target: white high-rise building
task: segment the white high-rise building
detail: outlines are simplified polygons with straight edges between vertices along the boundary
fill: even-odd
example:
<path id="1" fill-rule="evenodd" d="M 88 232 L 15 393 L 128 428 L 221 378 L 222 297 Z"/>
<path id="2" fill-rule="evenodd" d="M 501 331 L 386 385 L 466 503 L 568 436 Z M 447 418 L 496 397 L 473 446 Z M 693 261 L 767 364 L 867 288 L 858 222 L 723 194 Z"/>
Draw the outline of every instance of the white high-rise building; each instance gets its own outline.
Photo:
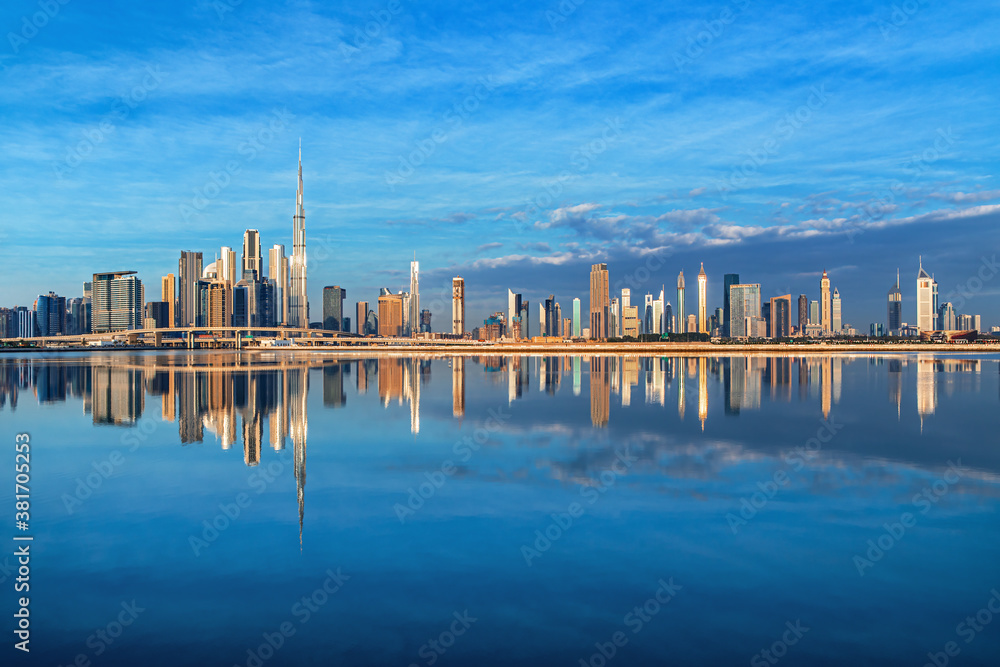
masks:
<path id="1" fill-rule="evenodd" d="M 237 268 L 236 261 L 236 253 L 231 247 L 223 246 L 220 251 L 220 255 L 217 266 L 217 276 L 219 280 L 228 281 L 234 286 L 242 277 L 242 274 L 238 279 L 236 272 Z"/>
<path id="2" fill-rule="evenodd" d="M 935 331 L 937 327 L 938 293 L 938 283 L 923 269 L 921 256 L 917 284 L 917 319 L 916 326 L 921 331 Z"/>
<path id="3" fill-rule="evenodd" d="M 702 262 L 698 280 L 698 309 L 697 324 L 699 333 L 708 333 L 707 302 L 707 274 L 705 273 L 703 264 Z"/>
<path id="4" fill-rule="evenodd" d="M 456 276 L 453 280 L 453 294 L 452 335 L 463 336 L 465 332 L 464 327 L 465 316 L 464 289 L 465 288 L 464 279 Z"/>
<path id="5" fill-rule="evenodd" d="M 288 259 L 285 254 L 285 247 L 281 244 L 276 244 L 269 250 L 268 265 L 268 273 L 275 286 L 275 324 L 286 324 L 288 320 L 289 292 L 289 272 Z M 365 322 L 361 322 L 362 327 Z"/>
<path id="6" fill-rule="evenodd" d="M 843 323 L 842 320 L 842 303 L 839 290 L 834 287 L 832 299 L 832 331 L 835 335 L 839 335 L 841 332 Z M 772 312 L 772 318 L 774 315 Z"/>
<path id="7" fill-rule="evenodd" d="M 309 326 L 308 316 L 306 240 L 303 195 L 303 187 L 301 145 L 300 140 L 298 170 L 298 185 L 296 195 L 296 207 L 293 222 L 293 250 L 290 266 L 290 288 L 288 312 L 288 325 L 294 327 L 305 328 Z"/>

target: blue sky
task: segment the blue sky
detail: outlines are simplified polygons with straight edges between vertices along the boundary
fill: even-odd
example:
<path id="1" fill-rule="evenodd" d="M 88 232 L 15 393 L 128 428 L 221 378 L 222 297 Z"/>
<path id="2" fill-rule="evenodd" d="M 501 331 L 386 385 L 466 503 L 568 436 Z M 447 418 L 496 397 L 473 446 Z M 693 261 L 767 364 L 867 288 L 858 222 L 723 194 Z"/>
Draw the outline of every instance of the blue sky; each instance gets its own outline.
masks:
<path id="1" fill-rule="evenodd" d="M 765 297 L 789 292 L 818 298 L 819 276 L 826 267 L 844 299 L 844 320 L 862 328 L 885 319 L 885 294 L 902 268 L 905 321 L 914 321 L 918 255 L 960 312 L 983 314 L 985 325 L 1000 324 L 1000 275 L 990 263 L 1000 245 L 1000 10 L 995 3 L 867 2 L 766 3 L 744 0 L 705 3 L 513 2 L 496 7 L 467 2 L 264 3 L 259 0 L 165 3 L 9 2 L 1 9 L 0 240 L 6 272 L 0 305 L 28 304 L 48 289 L 73 297 L 93 271 L 136 269 L 158 299 L 159 276 L 176 270 L 180 250 L 202 250 L 210 259 L 223 244 L 239 248 L 244 228 L 259 228 L 265 247 L 282 242 L 290 254 L 298 140 L 303 144 L 310 297 L 317 320 L 322 285 L 343 285 L 349 302 L 376 300 L 378 288 L 404 289 L 413 252 L 422 263 L 422 300 L 434 310 L 436 331 L 448 325 L 444 294 L 454 274 L 466 277 L 469 325 L 504 307 L 509 286 L 533 303 L 552 293 L 567 311 L 574 296 L 587 301 L 589 264 L 608 262 L 613 285 L 658 256 L 663 264 L 632 291 L 671 292 L 679 269 L 692 278 L 705 261 L 712 307 L 721 305 L 722 274 L 737 271 L 745 282 L 762 282 Z"/>

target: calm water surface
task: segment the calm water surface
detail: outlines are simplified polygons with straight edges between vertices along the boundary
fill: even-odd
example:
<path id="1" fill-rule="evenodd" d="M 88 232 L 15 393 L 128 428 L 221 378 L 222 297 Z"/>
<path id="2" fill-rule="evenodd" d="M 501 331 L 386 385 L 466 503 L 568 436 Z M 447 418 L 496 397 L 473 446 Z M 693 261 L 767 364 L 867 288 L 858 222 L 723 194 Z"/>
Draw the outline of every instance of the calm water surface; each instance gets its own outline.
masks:
<path id="1" fill-rule="evenodd" d="M 669 357 L 391 357 L 351 360 L 282 351 L 274 354 L 221 353 L 75 354 L 0 357 L 0 436 L 8 445 L 0 467 L 8 540 L 13 534 L 14 438 L 31 433 L 32 664 L 155 665 L 768 665 L 926 665 L 1000 665 L 1000 609 L 1000 366 L 997 356 Z M 11 547 L 0 558 L 4 609 L 15 609 Z M 8 630 L 4 654 L 21 660 Z"/>

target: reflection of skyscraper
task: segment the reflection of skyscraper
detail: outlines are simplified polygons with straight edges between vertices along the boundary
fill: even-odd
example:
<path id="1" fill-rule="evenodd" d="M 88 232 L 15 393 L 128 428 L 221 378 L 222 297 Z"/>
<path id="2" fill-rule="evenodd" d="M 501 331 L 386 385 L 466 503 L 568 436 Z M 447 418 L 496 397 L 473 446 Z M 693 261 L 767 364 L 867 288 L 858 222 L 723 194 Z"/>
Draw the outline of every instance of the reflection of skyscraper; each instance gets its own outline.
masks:
<path id="1" fill-rule="evenodd" d="M 590 361 L 590 384 L 591 416 L 593 427 L 604 427 L 609 423 L 610 403 L 610 377 L 608 359 L 601 357 L 592 357 Z M 592 310 L 592 320 L 594 315 Z"/>
<path id="2" fill-rule="evenodd" d="M 638 385 L 639 361 L 638 357 L 625 357 L 622 361 L 622 382 L 621 403 L 623 407 L 629 407 L 631 402 L 631 388 Z"/>
<path id="3" fill-rule="evenodd" d="M 705 427 L 705 423 L 708 413 L 708 399 L 707 376 L 707 358 L 701 356 L 698 360 L 699 366 L 698 376 L 699 382 L 699 418 L 703 432 Z"/>
<path id="4" fill-rule="evenodd" d="M 897 405 L 897 420 L 901 419 L 902 387 L 902 362 L 898 359 L 890 359 L 888 363 L 888 383 L 889 399 Z"/>
<path id="5" fill-rule="evenodd" d="M 343 370 L 347 367 L 340 364 L 331 364 L 323 367 L 323 401 L 325 406 L 337 408 L 346 405 L 346 396 L 344 393 Z"/>
<path id="6" fill-rule="evenodd" d="M 821 395 L 822 411 L 824 419 L 828 418 L 831 411 L 832 399 L 832 357 L 824 357 L 821 361 Z"/>
<path id="7" fill-rule="evenodd" d="M 678 366 L 678 416 L 680 420 L 684 421 L 686 410 L 686 375 L 683 365 Z M 682 360 L 678 360 L 678 364 L 682 364 Z"/>
<path id="8" fill-rule="evenodd" d="M 453 385 L 452 389 L 453 397 L 453 416 L 459 418 L 463 417 L 465 412 L 465 357 L 460 355 L 452 358 L 452 375 Z"/>
<path id="9" fill-rule="evenodd" d="M 933 355 L 927 354 L 919 354 L 917 360 L 917 411 L 920 418 L 922 433 L 924 418 L 936 412 L 936 362 Z"/>

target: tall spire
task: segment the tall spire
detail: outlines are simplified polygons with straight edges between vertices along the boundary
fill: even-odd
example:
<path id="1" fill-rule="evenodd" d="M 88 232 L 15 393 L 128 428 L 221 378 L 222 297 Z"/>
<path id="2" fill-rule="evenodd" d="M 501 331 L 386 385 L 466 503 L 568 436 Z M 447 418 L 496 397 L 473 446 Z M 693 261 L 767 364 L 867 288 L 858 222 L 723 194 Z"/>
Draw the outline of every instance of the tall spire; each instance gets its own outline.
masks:
<path id="1" fill-rule="evenodd" d="M 302 169 L 301 138 L 299 140 L 298 175 L 295 213 L 293 219 L 293 249 L 290 267 L 290 275 L 289 324 L 294 327 L 305 328 L 309 327 L 308 316 L 307 282 L 306 269 L 306 244 L 304 202 L 304 191 Z"/>

